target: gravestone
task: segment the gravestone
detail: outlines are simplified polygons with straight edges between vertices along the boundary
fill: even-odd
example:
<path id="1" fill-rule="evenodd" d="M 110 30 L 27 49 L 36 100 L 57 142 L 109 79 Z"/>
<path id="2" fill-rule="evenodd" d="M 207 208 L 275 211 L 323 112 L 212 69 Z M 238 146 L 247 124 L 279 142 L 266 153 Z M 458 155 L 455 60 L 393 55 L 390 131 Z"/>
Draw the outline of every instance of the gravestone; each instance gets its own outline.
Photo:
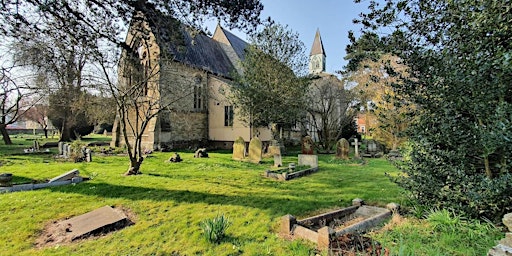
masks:
<path id="1" fill-rule="evenodd" d="M 298 165 L 301 166 L 303 165 L 308 166 L 308 165 L 312 167 L 310 168 L 318 168 L 318 156 L 316 155 L 298 154 Z"/>
<path id="2" fill-rule="evenodd" d="M 243 138 L 239 136 L 234 142 L 233 147 L 233 153 L 232 158 L 235 160 L 240 160 L 244 159 L 245 155 L 245 142 Z"/>
<path id="3" fill-rule="evenodd" d="M 48 181 L 48 183 L 56 182 L 61 181 L 71 180 L 72 178 L 80 176 L 79 175 L 79 171 L 78 169 L 74 169 L 70 171 L 53 178 Z"/>
<path id="4" fill-rule="evenodd" d="M 366 145 L 366 150 L 364 155 L 362 156 L 367 157 L 380 157 L 382 156 L 382 152 L 380 152 L 377 142 L 373 140 L 367 140 Z"/>
<path id="5" fill-rule="evenodd" d="M 257 137 L 253 137 L 250 142 L 249 145 L 249 161 L 255 163 L 260 163 L 262 159 L 262 144 L 261 140 Z"/>
<path id="6" fill-rule="evenodd" d="M 114 226 L 114 224 L 127 221 L 127 216 L 123 212 L 114 210 L 111 206 L 105 206 L 104 207 L 94 210 L 88 213 L 71 218 L 63 221 L 63 226 L 66 227 L 65 232 L 66 236 L 70 238 L 68 239 L 71 241 L 93 232 L 104 227 L 110 226 Z"/>
<path id="7" fill-rule="evenodd" d="M 349 150 L 350 150 L 349 146 L 349 142 L 344 138 L 341 138 L 336 144 L 336 157 L 342 159 L 346 160 L 349 159 Z"/>
<path id="8" fill-rule="evenodd" d="M 171 158 L 168 160 L 171 162 L 181 162 L 182 160 L 180 156 L 176 151 Z"/>
<path id="9" fill-rule="evenodd" d="M 69 151 L 68 147 L 69 149 L 69 144 L 65 143 L 64 143 L 62 147 L 63 151 L 62 154 L 64 158 L 68 158 L 69 156 Z"/>
<path id="10" fill-rule="evenodd" d="M 309 136 L 305 136 L 302 140 L 302 148 L 301 152 L 302 154 L 313 155 L 314 153 L 314 143 L 311 137 Z"/>
<path id="11" fill-rule="evenodd" d="M 274 155 L 274 167 L 281 167 L 282 165 L 282 159 L 280 153 L 279 155 L 275 154 L 277 155 Z"/>
<path id="12" fill-rule="evenodd" d="M 209 157 L 207 152 L 206 148 L 199 148 L 199 149 L 195 151 L 194 158 L 207 158 Z"/>
<path id="13" fill-rule="evenodd" d="M 377 145 L 375 141 L 371 140 L 370 139 L 367 143 L 367 151 L 371 154 L 376 153 L 377 151 Z"/>
<path id="14" fill-rule="evenodd" d="M 85 161 L 88 162 L 92 162 L 92 150 L 88 148 L 86 148 L 85 151 Z"/>
<path id="15" fill-rule="evenodd" d="M 63 149 L 64 145 L 64 142 L 58 142 L 58 149 L 59 155 L 63 155 L 64 153 Z"/>
<path id="16" fill-rule="evenodd" d="M 354 142 L 352 142 L 352 146 L 353 144 L 355 147 L 355 158 L 359 158 L 359 147 L 360 143 L 356 137 L 354 140 Z"/>
<path id="17" fill-rule="evenodd" d="M 268 145 L 267 155 L 271 157 L 277 155 L 281 155 L 281 148 L 278 141 L 276 140 L 271 140 L 270 143 L 269 147 Z"/>

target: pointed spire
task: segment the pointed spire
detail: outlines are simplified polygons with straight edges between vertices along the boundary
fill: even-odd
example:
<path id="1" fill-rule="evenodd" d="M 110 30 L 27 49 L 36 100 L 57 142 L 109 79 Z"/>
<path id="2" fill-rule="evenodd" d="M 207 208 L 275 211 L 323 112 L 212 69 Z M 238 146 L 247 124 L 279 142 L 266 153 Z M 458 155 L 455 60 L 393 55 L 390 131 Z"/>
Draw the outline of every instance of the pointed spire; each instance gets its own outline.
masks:
<path id="1" fill-rule="evenodd" d="M 317 27 L 317 29 L 314 41 L 311 49 L 310 56 L 322 54 L 322 55 L 326 56 L 325 52 L 321 38 L 319 29 Z"/>

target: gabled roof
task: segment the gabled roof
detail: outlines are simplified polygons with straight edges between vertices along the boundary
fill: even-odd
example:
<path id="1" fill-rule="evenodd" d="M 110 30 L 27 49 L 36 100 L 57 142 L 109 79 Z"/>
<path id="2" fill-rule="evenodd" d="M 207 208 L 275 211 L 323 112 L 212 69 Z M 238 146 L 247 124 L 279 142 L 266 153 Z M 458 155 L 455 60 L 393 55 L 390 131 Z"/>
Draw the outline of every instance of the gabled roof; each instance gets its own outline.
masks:
<path id="1" fill-rule="evenodd" d="M 319 29 L 317 29 L 314 41 L 311 49 L 310 56 L 322 54 L 322 55 L 326 56 L 325 52 L 321 38 Z"/>
<path id="2" fill-rule="evenodd" d="M 245 59 L 245 50 L 248 45 L 248 43 L 236 36 L 230 32 L 221 27 L 220 27 L 224 33 L 226 37 L 230 43 L 235 52 L 241 61 Z"/>
<path id="3" fill-rule="evenodd" d="M 231 62 L 227 55 L 218 42 L 209 37 L 203 32 L 182 24 L 175 19 L 155 10 L 146 14 L 146 18 L 161 50 L 161 56 L 197 68 L 225 77 L 231 77 L 231 72 L 236 69 Z M 228 34 L 233 46 L 237 52 L 241 49 L 243 41 L 225 30 Z M 242 54 L 244 47 L 241 51 Z"/>
<path id="4" fill-rule="evenodd" d="M 204 33 L 200 32 L 196 35 L 192 35 L 190 29 L 188 29 L 182 25 L 181 33 L 183 34 L 183 45 L 176 45 L 169 42 L 167 45 L 168 49 L 174 56 L 174 60 L 218 75 L 229 77 L 231 72 L 234 70 L 234 67 L 226 54 L 218 43 L 207 36 Z"/>

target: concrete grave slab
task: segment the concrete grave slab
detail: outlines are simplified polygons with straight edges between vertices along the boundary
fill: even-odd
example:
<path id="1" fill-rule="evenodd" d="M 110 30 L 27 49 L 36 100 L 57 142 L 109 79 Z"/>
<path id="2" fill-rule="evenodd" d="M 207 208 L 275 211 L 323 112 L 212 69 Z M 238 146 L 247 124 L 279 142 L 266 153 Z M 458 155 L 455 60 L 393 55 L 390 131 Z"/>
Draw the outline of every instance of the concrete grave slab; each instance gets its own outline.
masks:
<path id="1" fill-rule="evenodd" d="M 98 209 L 92 211 L 85 214 L 74 217 L 67 220 L 63 221 L 63 225 L 65 226 L 67 231 L 66 236 L 71 240 L 79 238 L 85 235 L 106 227 L 120 223 L 127 222 L 128 220 L 127 216 L 123 213 L 114 209 L 109 206 L 105 206 Z"/>
<path id="2" fill-rule="evenodd" d="M 78 169 L 74 169 L 70 171 L 56 177 L 51 179 L 48 183 L 50 183 L 58 181 L 63 181 L 70 180 L 75 177 L 79 176 L 79 171 Z"/>

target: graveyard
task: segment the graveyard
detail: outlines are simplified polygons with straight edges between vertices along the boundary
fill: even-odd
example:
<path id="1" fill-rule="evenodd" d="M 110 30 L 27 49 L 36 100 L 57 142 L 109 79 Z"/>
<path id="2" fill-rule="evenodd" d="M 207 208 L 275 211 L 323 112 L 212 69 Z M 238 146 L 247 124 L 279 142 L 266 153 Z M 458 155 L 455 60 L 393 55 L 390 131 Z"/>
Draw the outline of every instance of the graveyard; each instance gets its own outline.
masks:
<path id="1" fill-rule="evenodd" d="M 290 214 L 302 220 L 351 205 L 354 198 L 364 198 L 365 204 L 371 207 L 383 207 L 392 202 L 403 204 L 407 202 L 402 190 L 384 174 L 397 175 L 398 171 L 386 158 L 367 158 L 361 165 L 332 155 L 314 155 L 317 159 L 318 171 L 302 177 L 281 182 L 263 177 L 263 173 L 274 165 L 274 157 L 264 157 L 255 162 L 251 160 L 233 159 L 233 150 L 208 151 L 208 157 L 195 157 L 197 151 L 153 152 L 145 157 L 141 175 L 123 176 L 129 163 L 127 157 L 121 154 L 102 154 L 100 148 L 95 148 L 91 161 L 67 161 L 61 158 L 58 146 L 49 148 L 48 153 L 24 153 L 23 149 L 32 145 L 32 139 L 16 138 L 16 146 L 8 147 L 0 144 L 1 173 L 12 173 L 12 184 L 29 183 L 35 181 L 41 183 L 75 169 L 87 180 L 81 183 L 47 187 L 34 190 L 0 193 L 0 218 L 2 225 L 0 236 L 3 246 L 0 255 L 98 255 L 113 251 L 117 254 L 147 255 L 155 253 L 159 255 L 310 255 L 314 253 L 327 256 L 326 251 L 307 239 L 289 239 L 279 235 L 283 216 Z M 64 227 L 75 221 L 86 218 L 96 219 L 99 211 L 106 211 L 115 220 L 127 223 L 123 227 L 89 235 L 82 231 Z M 202 237 L 201 221 L 220 215 L 225 216 L 231 224 L 226 232 L 226 237 L 218 243 L 210 243 Z M 501 234 L 489 232 L 478 238 L 480 244 L 471 246 L 464 242 L 442 245 L 442 250 L 459 251 L 466 255 L 479 255 L 490 249 Z M 396 233 L 389 234 L 376 232 L 368 234 L 379 239 L 384 249 L 410 244 L 414 246 L 414 241 L 403 240 L 403 244 L 397 244 L 393 237 L 400 235 Z M 439 237 L 423 234 L 424 256 L 439 247 Z M 302 148 L 287 149 L 287 154 L 281 156 L 282 163 L 298 163 Z M 401 233 L 407 234 L 407 227 L 426 224 L 413 220 L 402 219 L 399 226 L 394 216 L 391 221 Z M 179 153 L 181 161 L 177 162 L 168 161 Z M 59 225 L 63 234 L 59 239 L 55 225 Z M 349 157 L 354 158 L 353 147 Z"/>

